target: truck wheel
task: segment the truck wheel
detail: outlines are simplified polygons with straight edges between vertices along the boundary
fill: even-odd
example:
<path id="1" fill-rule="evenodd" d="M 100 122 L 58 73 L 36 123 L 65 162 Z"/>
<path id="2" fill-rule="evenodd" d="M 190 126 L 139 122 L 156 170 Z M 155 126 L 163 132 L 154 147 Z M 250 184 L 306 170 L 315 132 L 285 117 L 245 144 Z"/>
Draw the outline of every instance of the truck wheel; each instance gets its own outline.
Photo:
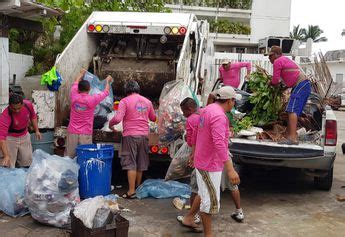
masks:
<path id="1" fill-rule="evenodd" d="M 314 184 L 317 189 L 329 191 L 331 189 L 333 180 L 333 166 L 326 176 L 322 177 L 314 177 Z"/>

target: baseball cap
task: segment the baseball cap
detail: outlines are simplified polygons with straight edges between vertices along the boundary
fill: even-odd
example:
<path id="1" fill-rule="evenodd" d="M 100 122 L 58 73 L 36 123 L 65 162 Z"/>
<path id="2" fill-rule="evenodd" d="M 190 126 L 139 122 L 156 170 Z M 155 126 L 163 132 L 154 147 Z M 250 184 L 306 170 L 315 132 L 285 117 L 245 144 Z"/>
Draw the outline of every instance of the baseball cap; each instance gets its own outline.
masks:
<path id="1" fill-rule="evenodd" d="M 227 64 L 231 62 L 230 61 L 229 59 L 222 59 L 221 62 L 222 66 L 223 64 Z"/>
<path id="2" fill-rule="evenodd" d="M 271 47 L 269 51 L 264 54 L 266 56 L 273 55 L 271 54 L 276 54 L 280 55 L 282 54 L 282 50 L 279 46 L 275 46 L 275 45 Z"/>
<path id="3" fill-rule="evenodd" d="M 212 93 L 216 98 L 217 99 L 233 99 L 233 98 L 237 100 L 241 100 L 242 96 L 236 93 L 234 89 L 230 86 L 224 86 L 219 89 L 215 91 Z"/>

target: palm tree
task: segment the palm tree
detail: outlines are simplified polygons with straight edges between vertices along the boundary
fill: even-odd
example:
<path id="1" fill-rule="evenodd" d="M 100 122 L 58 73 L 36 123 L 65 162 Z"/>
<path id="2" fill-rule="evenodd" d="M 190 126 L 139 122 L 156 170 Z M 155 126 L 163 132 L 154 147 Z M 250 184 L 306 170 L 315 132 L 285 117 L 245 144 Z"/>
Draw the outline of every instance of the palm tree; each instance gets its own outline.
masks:
<path id="1" fill-rule="evenodd" d="M 291 32 L 290 33 L 290 38 L 291 38 L 302 41 L 304 40 L 305 33 L 306 33 L 304 28 L 300 28 L 300 25 L 295 26 L 293 27 L 293 31 Z"/>
<path id="2" fill-rule="evenodd" d="M 323 32 L 318 25 L 308 25 L 308 27 L 305 31 L 305 35 L 303 40 L 305 43 L 307 39 L 310 38 L 316 43 L 317 42 L 326 42 L 328 39 L 325 37 L 321 37 L 321 35 Z"/>

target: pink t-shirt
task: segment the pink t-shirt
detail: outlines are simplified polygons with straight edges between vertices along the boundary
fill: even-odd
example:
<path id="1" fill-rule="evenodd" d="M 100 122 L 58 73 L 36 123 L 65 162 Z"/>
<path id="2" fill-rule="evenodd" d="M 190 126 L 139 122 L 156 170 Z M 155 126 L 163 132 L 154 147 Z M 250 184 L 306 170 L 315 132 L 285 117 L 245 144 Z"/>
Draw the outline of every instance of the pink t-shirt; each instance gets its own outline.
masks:
<path id="1" fill-rule="evenodd" d="M 228 156 L 229 126 L 229 122 L 222 107 L 218 103 L 214 103 L 209 105 L 201 112 L 198 129 L 196 140 L 196 145 L 194 157 L 194 164 L 197 169 L 213 172 L 222 171 L 225 163 L 229 158 Z"/>
<path id="2" fill-rule="evenodd" d="M 148 136 L 149 132 L 149 127 L 148 120 L 155 121 L 156 117 L 154 109 L 151 101 L 144 97 L 136 93 L 134 93 L 124 98 L 120 101 L 118 110 L 115 115 L 110 122 L 110 127 L 123 121 L 123 136 Z"/>
<path id="3" fill-rule="evenodd" d="M 87 93 L 78 93 L 78 83 L 74 82 L 71 89 L 70 95 L 71 101 L 71 105 L 70 120 L 68 128 L 68 132 L 72 134 L 92 135 L 93 131 L 94 111 L 97 105 L 104 99 L 109 95 L 109 91 L 106 90 L 98 94 L 90 95 Z"/>
<path id="4" fill-rule="evenodd" d="M 219 74 L 221 79 L 222 77 L 223 81 L 223 84 L 226 85 L 236 88 L 238 88 L 240 84 L 240 72 L 241 68 L 246 67 L 247 69 L 247 73 L 250 73 L 251 71 L 251 63 L 247 62 L 240 62 L 236 63 L 231 63 L 230 65 L 230 69 L 226 71 L 222 65 L 219 69 Z"/>
<path id="5" fill-rule="evenodd" d="M 186 121 L 186 141 L 189 147 L 192 147 L 194 144 L 195 146 L 195 139 L 192 138 L 196 137 L 196 135 L 199 122 L 200 115 L 200 111 L 197 111 L 189 116 Z"/>
<path id="6" fill-rule="evenodd" d="M 4 110 L 0 116 L 0 140 L 6 140 L 6 137 L 9 136 L 16 137 L 20 137 L 26 135 L 28 131 L 28 126 L 30 122 L 30 120 L 37 118 L 37 116 L 34 110 L 33 106 L 31 102 L 27 100 L 22 101 L 27 105 L 27 107 L 23 105 L 23 106 L 19 112 L 17 113 L 12 112 L 13 120 L 13 126 L 12 128 L 16 130 L 20 130 L 25 129 L 23 132 L 19 133 L 11 133 L 7 131 L 9 130 L 11 123 L 11 117 L 9 113 L 9 108 L 8 107 Z"/>
<path id="7" fill-rule="evenodd" d="M 287 87 L 291 87 L 295 86 L 295 85 L 298 80 L 298 79 L 300 72 L 299 70 L 293 71 L 284 71 L 284 69 L 299 69 L 298 65 L 292 60 L 287 57 L 283 56 L 280 57 L 274 61 L 273 66 L 273 76 L 271 82 L 272 85 L 278 85 L 281 77 Z"/>

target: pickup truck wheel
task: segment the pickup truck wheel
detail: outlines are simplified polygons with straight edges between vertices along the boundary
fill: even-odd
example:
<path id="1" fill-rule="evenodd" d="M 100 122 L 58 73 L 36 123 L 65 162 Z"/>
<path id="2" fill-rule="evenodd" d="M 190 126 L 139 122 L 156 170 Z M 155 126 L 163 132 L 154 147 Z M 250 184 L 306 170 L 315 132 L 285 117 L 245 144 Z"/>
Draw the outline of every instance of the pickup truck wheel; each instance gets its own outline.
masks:
<path id="1" fill-rule="evenodd" d="M 326 176 L 322 177 L 314 177 L 314 183 L 315 187 L 321 190 L 324 190 L 329 191 L 331 189 L 333 180 L 333 166 Z"/>

